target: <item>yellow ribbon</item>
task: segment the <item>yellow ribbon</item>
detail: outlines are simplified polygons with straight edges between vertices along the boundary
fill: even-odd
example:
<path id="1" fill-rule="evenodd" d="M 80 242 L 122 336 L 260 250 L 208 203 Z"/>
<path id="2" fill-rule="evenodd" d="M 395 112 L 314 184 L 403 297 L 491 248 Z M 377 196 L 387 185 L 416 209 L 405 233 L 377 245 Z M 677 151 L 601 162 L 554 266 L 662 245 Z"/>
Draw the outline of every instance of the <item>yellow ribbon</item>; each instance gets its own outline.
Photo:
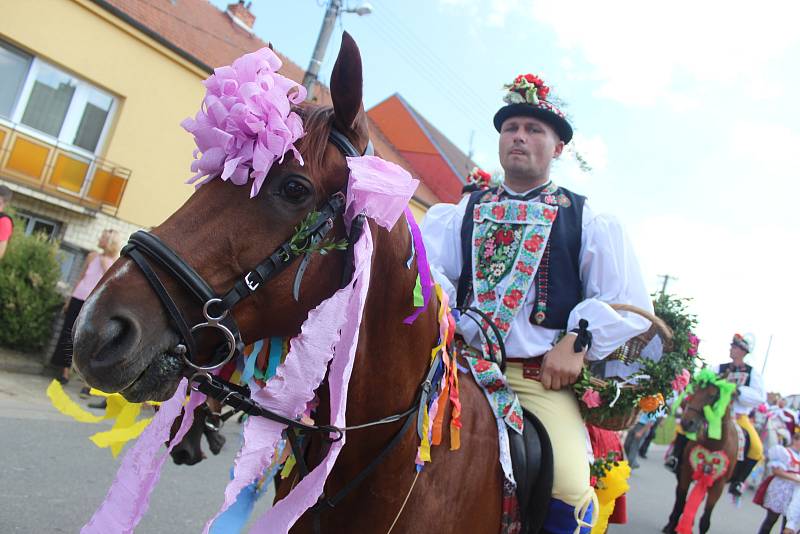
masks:
<path id="1" fill-rule="evenodd" d="M 628 480 L 631 473 L 631 469 L 627 461 L 620 461 L 618 465 L 611 468 L 601 480 L 603 487 L 595 490 L 599 506 L 599 510 L 595 524 L 591 531 L 591 534 L 603 534 L 607 529 L 609 519 L 614 510 L 616 499 L 628 491 L 629 487 Z"/>
<path id="2" fill-rule="evenodd" d="M 148 418 L 137 421 L 142 409 L 142 403 L 130 403 L 121 395 L 117 393 L 111 394 L 92 388 L 89 394 L 107 399 L 105 413 L 100 417 L 85 410 L 68 396 L 61 385 L 57 380 L 53 380 L 46 390 L 53 406 L 61 413 L 79 422 L 88 423 L 98 423 L 104 420 L 113 419 L 114 423 L 111 429 L 93 434 L 89 439 L 100 448 L 110 448 L 113 457 L 117 457 L 127 442 L 138 437 L 153 418 Z M 152 405 L 159 405 L 159 402 L 147 402 Z"/>
<path id="3" fill-rule="evenodd" d="M 52 404 L 59 412 L 80 422 L 89 423 L 98 423 L 106 418 L 103 416 L 97 416 L 85 410 L 67 396 L 59 382 L 54 379 L 47 388 L 46 393 L 50 399 Z"/>

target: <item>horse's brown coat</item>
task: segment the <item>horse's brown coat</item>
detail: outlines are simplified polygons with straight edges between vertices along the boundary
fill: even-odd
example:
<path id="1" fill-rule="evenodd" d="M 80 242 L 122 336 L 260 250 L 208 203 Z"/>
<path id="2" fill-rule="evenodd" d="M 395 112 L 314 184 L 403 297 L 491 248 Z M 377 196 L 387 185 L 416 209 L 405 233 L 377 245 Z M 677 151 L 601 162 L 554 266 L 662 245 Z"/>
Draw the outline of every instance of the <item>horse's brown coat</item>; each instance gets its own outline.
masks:
<path id="1" fill-rule="evenodd" d="M 174 214 L 152 231 L 198 271 L 218 293 L 223 291 L 284 241 L 306 214 L 333 192 L 345 188 L 348 174 L 344 157 L 326 141 L 328 128 L 334 123 L 362 151 L 369 140 L 361 97 L 361 56 L 353 40 L 345 33 L 332 78 L 333 114 L 306 104 L 301 108 L 307 132 L 299 147 L 308 163 L 304 168 L 291 158 L 274 167 L 257 198 L 248 199 L 249 190 L 216 179 L 201 188 Z M 401 322 L 410 312 L 417 267 L 405 268 L 410 249 L 410 234 L 402 219 L 391 232 L 370 224 L 375 246 L 371 282 L 349 391 L 347 418 L 350 424 L 364 423 L 404 410 L 411 405 L 428 366 L 438 334 L 436 298 L 411 327 Z M 167 398 L 175 391 L 179 374 L 151 370 L 178 339 L 145 279 L 128 259 L 121 259 L 110 269 L 79 319 L 75 337 L 75 363 L 90 385 L 138 397 Z M 460 375 L 463 424 L 460 451 L 448 451 L 449 431 L 444 432 L 444 444 L 433 449 L 433 460 L 422 473 L 394 532 L 420 532 L 429 528 L 441 532 L 497 533 L 501 514 L 501 482 L 495 421 L 480 390 L 469 375 Z M 296 336 L 309 311 L 338 289 L 345 255 L 337 252 L 313 258 L 303 280 L 300 302 L 293 301 L 291 287 L 298 262 L 238 306 L 234 313 L 246 344 L 270 336 Z M 418 437 L 411 430 L 383 464 L 335 509 L 323 514 L 323 533 L 387 532 L 412 483 Z M 396 423 L 348 433 L 347 441 L 326 486 L 326 494 L 333 495 L 379 452 L 402 423 Z M 168 289 L 190 321 L 200 319 L 200 309 L 174 280 L 159 270 Z M 314 193 L 301 203 L 292 204 L 283 197 L 281 188 L 288 179 L 301 179 Z M 147 388 L 129 385 L 144 371 L 160 380 Z M 310 532 L 308 513 L 292 531 Z M 322 419 L 328 414 L 327 391 L 320 391 Z M 344 237 L 343 223 L 338 221 L 334 230 L 338 238 Z M 312 463 L 320 459 L 313 445 L 308 455 Z"/>

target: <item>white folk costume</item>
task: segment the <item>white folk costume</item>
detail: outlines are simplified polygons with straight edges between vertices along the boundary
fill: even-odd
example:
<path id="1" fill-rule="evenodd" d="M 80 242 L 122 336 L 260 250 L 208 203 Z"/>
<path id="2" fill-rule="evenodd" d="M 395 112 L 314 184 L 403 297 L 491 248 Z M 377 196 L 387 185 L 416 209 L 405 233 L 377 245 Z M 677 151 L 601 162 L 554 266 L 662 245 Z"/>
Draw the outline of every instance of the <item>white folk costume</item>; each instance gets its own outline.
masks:
<path id="1" fill-rule="evenodd" d="M 456 204 L 437 204 L 428 211 L 421 228 L 434 278 L 459 306 L 474 306 L 492 318 L 504 342 L 509 361 L 506 371 L 507 379 L 523 406 L 534 412 L 546 427 L 554 449 L 553 497 L 545 527 L 546 532 L 575 532 L 579 510 L 587 511 L 592 493 L 586 447 L 587 438 L 576 398 L 571 388 L 546 391 L 526 362 L 542 362 L 540 357 L 550 351 L 563 334 L 576 328 L 585 319 L 593 338 L 586 359 L 597 362 L 651 325 L 640 316 L 612 310 L 610 303 L 627 303 L 652 312 L 652 305 L 629 241 L 615 218 L 594 213 L 581 196 L 550 182 L 524 193 L 516 193 L 503 186 L 473 192 Z M 498 132 L 505 118 L 521 115 L 535 116 L 551 125 L 566 144 L 573 133 L 560 111 L 545 99 L 549 90 L 539 79 L 530 75 L 516 78 L 504 106 L 494 118 Z M 475 322 L 462 316 L 456 328 L 466 343 L 488 356 L 496 343 L 495 334 L 488 328 L 489 345 Z"/>
<path id="2" fill-rule="evenodd" d="M 763 458 L 763 445 L 760 438 L 749 417 L 750 413 L 760 405 L 766 402 L 766 391 L 763 379 L 758 371 L 751 366 L 746 364 L 739 368 L 732 362 L 718 365 L 713 369 L 717 374 L 726 376 L 727 380 L 737 385 L 737 395 L 734 400 L 733 407 L 733 413 L 737 423 L 747 432 L 750 440 L 747 457 L 756 462 Z M 738 346 L 749 353 L 751 349 L 751 343 L 739 334 L 735 334 L 732 341 L 732 345 Z"/>
<path id="3" fill-rule="evenodd" d="M 782 515 L 788 515 L 787 511 L 793 496 L 794 490 L 800 488 L 799 483 L 786 479 L 775 476 L 770 481 L 765 494 L 763 505 L 766 509 Z M 773 469 L 778 468 L 790 473 L 796 474 L 800 474 L 800 454 L 789 447 L 776 446 L 768 451 L 768 468 Z"/>

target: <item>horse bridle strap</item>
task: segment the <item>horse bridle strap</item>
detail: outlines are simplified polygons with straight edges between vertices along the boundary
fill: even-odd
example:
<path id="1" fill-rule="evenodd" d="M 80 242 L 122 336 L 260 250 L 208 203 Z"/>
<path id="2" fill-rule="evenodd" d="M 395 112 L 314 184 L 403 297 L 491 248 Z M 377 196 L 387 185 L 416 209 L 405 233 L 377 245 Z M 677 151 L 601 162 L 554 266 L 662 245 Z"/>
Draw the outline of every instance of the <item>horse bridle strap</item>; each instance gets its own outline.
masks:
<path id="1" fill-rule="evenodd" d="M 204 279 L 186 262 L 158 237 L 148 232 L 138 231 L 132 235 L 122 252 L 136 263 L 161 302 L 170 320 L 182 339 L 173 351 L 184 358 L 185 363 L 196 370 L 205 371 L 221 367 L 245 348 L 240 332 L 231 312 L 236 305 L 285 270 L 298 257 L 297 248 L 291 244 L 298 236 L 297 232 L 276 248 L 274 252 L 254 268 L 238 278 L 231 289 L 222 296 L 218 296 Z M 189 291 L 201 305 L 205 321 L 190 327 L 174 300 L 147 260 L 153 260 Z M 319 215 L 312 226 L 303 232 L 303 240 L 307 243 L 320 243 L 333 228 L 334 220 L 344 213 L 346 202 L 345 195 L 340 191 L 330 196 L 319 210 Z M 211 365 L 203 366 L 198 363 L 194 332 L 207 328 L 219 330 L 225 338 L 225 342 L 217 346 Z M 341 283 L 342 287 L 348 284 L 352 276 L 352 265 L 353 244 L 360 236 L 364 222 L 362 215 L 354 220 L 348 240 L 347 257 Z M 357 157 L 362 155 L 344 134 L 332 127 L 328 141 L 347 157 Z M 299 282 L 305 269 L 305 265 L 298 271 L 294 293 L 297 298 Z M 371 140 L 363 154 L 373 155 Z"/>

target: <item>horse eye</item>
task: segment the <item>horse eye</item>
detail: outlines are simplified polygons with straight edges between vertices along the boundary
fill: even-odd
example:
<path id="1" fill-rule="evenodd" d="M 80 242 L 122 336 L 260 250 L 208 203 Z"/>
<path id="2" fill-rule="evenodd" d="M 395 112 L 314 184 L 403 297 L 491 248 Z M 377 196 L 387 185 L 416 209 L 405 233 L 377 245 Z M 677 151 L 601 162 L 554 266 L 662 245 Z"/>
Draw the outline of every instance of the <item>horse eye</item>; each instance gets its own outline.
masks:
<path id="1" fill-rule="evenodd" d="M 292 202 L 301 202 L 310 192 L 308 188 L 298 180 L 289 180 L 284 183 L 282 190 L 284 198 L 285 197 Z"/>

